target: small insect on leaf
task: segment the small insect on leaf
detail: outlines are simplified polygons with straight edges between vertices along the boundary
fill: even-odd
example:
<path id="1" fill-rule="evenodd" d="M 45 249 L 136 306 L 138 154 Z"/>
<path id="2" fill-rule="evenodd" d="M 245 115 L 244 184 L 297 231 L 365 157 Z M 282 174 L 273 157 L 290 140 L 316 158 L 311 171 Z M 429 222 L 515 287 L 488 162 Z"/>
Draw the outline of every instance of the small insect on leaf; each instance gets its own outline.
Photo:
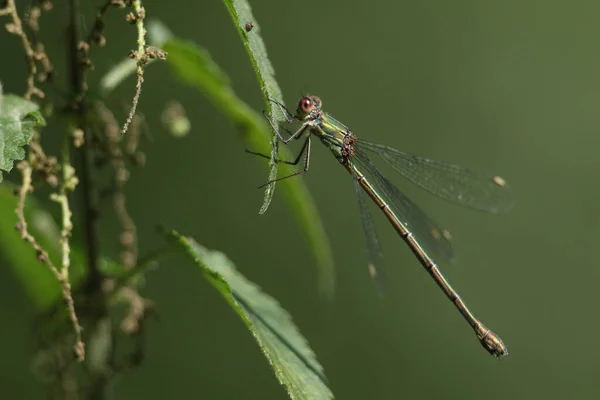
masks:
<path id="1" fill-rule="evenodd" d="M 254 25 L 252 21 L 247 21 L 245 24 L 245 30 L 246 32 L 250 32 L 254 27 Z"/>

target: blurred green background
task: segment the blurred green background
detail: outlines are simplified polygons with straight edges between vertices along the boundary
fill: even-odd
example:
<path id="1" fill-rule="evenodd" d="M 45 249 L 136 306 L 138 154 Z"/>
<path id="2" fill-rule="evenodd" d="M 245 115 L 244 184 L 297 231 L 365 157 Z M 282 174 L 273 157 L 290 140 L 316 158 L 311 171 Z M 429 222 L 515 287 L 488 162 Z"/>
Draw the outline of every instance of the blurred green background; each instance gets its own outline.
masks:
<path id="1" fill-rule="evenodd" d="M 293 107 L 302 91 L 321 96 L 325 109 L 362 137 L 414 153 L 503 176 L 513 189 L 517 206 L 507 215 L 490 215 L 463 209 L 436 199 L 399 178 L 394 181 L 453 235 L 458 263 L 440 266 L 476 315 L 504 339 L 511 355 L 497 362 L 483 350 L 468 327 L 381 215 L 374 214 L 385 254 L 388 294 L 379 298 L 368 277 L 352 181 L 324 147 L 314 142 L 310 171 L 305 177 L 329 233 L 337 269 L 337 292 L 330 302 L 318 295 L 313 257 L 280 192 L 265 216 L 256 215 L 263 197 L 256 188 L 267 176 L 263 163 L 244 153 L 244 144 L 232 125 L 201 95 L 176 83 L 165 64 L 148 67 L 139 109 L 146 115 L 154 141 L 144 146 L 148 165 L 134 173 L 127 187 L 128 202 L 139 231 L 142 254 L 164 243 L 154 228 L 158 222 L 192 236 L 205 246 L 226 252 L 242 273 L 280 301 L 290 313 L 316 353 L 338 399 L 444 399 L 598 398 L 600 391 L 595 377 L 600 367 L 594 338 L 600 327 L 598 314 L 600 270 L 597 260 L 599 220 L 600 72 L 600 4 L 596 1 L 439 0 L 399 1 L 305 0 L 301 2 L 251 1 L 287 104 Z M 186 259 L 172 258 L 149 275 L 142 293 L 156 302 L 161 320 L 150 324 L 145 363 L 137 370 L 121 376 L 114 386 L 115 398 L 283 399 L 287 397 L 250 334 L 236 315 Z M 231 79 L 237 94 L 259 111 L 265 108 L 251 65 L 223 3 L 178 1 L 145 1 L 146 15 L 161 18 L 177 35 L 205 46 Z M 6 265 L 0 268 L 0 344 L 0 394 L 7 399 L 43 397 L 43 389 L 31 375 L 31 322 L 35 311 Z M 93 50 L 93 82 L 135 46 L 135 33 L 114 10 L 107 16 L 107 48 Z M 1 33 L 0 77 L 6 92 L 23 93 L 26 70 L 17 38 Z M 188 109 L 192 133 L 184 139 L 171 138 L 160 124 L 160 111 L 169 99 L 177 99 Z M 59 69 L 64 61 L 64 12 L 59 7 L 41 21 L 57 34 L 45 43 Z M 114 256 L 118 250 L 116 222 L 110 216 L 101 226 L 103 248 Z M 131 80 L 112 97 L 116 108 L 133 96 L 134 84 Z M 88 29 L 97 3 L 83 1 Z M 43 130 L 46 140 L 58 134 L 59 125 Z"/>

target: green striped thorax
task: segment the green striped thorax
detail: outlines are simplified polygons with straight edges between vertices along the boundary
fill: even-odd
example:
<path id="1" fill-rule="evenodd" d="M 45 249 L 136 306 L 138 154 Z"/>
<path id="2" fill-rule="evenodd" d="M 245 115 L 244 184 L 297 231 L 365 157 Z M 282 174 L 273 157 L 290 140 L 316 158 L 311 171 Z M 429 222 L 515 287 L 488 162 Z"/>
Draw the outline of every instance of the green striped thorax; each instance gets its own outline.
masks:
<path id="1" fill-rule="evenodd" d="M 344 140 L 350 132 L 346 126 L 322 110 L 322 100 L 317 96 L 304 96 L 299 101 L 296 113 L 296 118 L 306 123 L 310 128 L 311 133 L 315 134 L 332 152 L 340 162 L 347 161 L 347 153 Z"/>

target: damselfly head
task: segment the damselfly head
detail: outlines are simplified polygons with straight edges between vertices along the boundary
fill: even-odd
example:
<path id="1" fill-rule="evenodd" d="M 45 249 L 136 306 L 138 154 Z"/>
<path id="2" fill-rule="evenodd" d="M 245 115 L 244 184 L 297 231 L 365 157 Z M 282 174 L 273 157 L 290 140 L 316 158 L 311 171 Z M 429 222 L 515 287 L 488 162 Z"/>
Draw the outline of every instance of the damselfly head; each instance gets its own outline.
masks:
<path id="1" fill-rule="evenodd" d="M 296 111 L 298 117 L 303 119 L 310 115 L 313 111 L 318 110 L 321 108 L 322 103 L 320 98 L 316 96 L 304 96 L 299 100 L 298 107 Z"/>

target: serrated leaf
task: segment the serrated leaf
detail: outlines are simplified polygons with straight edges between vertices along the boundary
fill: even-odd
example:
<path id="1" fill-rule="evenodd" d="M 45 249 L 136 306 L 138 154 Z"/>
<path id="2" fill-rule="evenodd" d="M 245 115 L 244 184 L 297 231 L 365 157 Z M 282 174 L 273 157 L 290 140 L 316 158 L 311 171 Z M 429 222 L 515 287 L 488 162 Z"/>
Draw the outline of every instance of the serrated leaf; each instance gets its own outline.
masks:
<path id="1" fill-rule="evenodd" d="M 223 0 L 234 23 L 237 27 L 243 44 L 247 51 L 258 79 L 272 125 L 277 127 L 284 119 L 278 108 L 268 99 L 272 99 L 283 102 L 283 96 L 280 88 L 275 78 L 275 70 L 270 61 L 267 54 L 266 46 L 260 34 L 260 27 L 253 14 L 248 1 L 244 0 Z M 278 170 L 278 166 L 279 141 L 277 135 L 272 134 L 271 143 L 271 157 L 269 163 L 270 170 L 269 175 L 269 182 L 277 178 Z M 259 215 L 266 212 L 274 194 L 275 181 L 266 187 L 263 203 L 259 211 Z M 247 32 L 246 27 L 248 23 L 252 23 L 252 30 Z"/>
<path id="2" fill-rule="evenodd" d="M 214 61 L 206 50 L 191 42 L 181 40 L 173 36 L 165 26 L 155 21 L 147 25 L 151 36 L 160 36 L 164 42 L 155 43 L 168 52 L 167 62 L 182 82 L 199 90 L 236 125 L 240 128 L 248 147 L 267 154 L 271 149 L 269 145 L 274 135 L 262 115 L 256 112 L 238 97 L 229 84 L 229 80 Z M 287 179 L 281 182 L 286 199 L 307 239 L 317 262 L 319 278 L 319 288 L 322 294 L 330 295 L 334 292 L 335 276 L 333 259 L 327 236 L 312 197 L 301 179 Z M 276 97 L 280 92 L 273 78 L 272 67 L 260 67 L 265 63 L 270 66 L 265 51 L 255 51 L 253 64 L 256 70 L 265 70 L 261 73 L 257 72 L 264 95 Z M 281 148 L 281 159 L 293 159 L 287 148 Z M 258 36 L 258 22 L 253 21 L 254 27 L 248 35 Z M 288 166 L 281 165 L 283 174 L 288 175 L 294 171 Z"/>
<path id="3" fill-rule="evenodd" d="M 284 385 L 291 399 L 332 399 L 333 395 L 327 386 L 322 366 L 318 362 L 314 353 L 291 320 L 291 316 L 271 297 L 237 271 L 233 263 L 221 252 L 208 250 L 189 238 L 182 236 L 174 230 L 166 234 L 176 240 L 183 248 L 187 254 L 202 270 L 208 280 L 228 302 L 249 328 L 272 367 L 278 379 Z"/>
<path id="4" fill-rule="evenodd" d="M 0 92 L 0 169 L 10 173 L 15 161 L 22 160 L 25 156 L 24 146 L 28 144 L 33 136 L 35 128 L 45 125 L 45 122 L 40 112 L 38 111 L 39 107 L 34 103 L 15 95 L 2 95 Z M 2 173 L 0 170 L 0 183 L 2 180 Z"/>

